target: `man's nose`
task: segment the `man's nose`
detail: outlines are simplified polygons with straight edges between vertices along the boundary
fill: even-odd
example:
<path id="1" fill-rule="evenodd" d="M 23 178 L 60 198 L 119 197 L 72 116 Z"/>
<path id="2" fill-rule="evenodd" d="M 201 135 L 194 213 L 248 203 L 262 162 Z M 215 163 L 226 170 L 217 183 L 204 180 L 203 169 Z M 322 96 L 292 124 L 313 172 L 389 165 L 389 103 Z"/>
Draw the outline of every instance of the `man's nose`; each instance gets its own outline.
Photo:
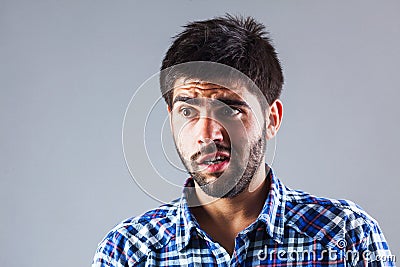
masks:
<path id="1" fill-rule="evenodd" d="M 203 117 L 198 120 L 196 127 L 198 132 L 197 144 L 204 144 L 210 142 L 208 141 L 218 142 L 222 142 L 223 138 L 223 126 L 216 120 L 212 118 L 207 117 Z"/>

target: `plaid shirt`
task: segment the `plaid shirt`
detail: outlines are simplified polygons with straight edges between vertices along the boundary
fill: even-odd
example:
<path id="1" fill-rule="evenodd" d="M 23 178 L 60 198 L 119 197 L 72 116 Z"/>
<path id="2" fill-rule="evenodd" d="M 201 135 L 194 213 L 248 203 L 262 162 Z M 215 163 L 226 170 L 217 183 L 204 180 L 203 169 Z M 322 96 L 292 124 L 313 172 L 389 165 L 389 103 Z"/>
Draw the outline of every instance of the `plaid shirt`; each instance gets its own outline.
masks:
<path id="1" fill-rule="evenodd" d="M 179 199 L 137 217 L 129 219 L 116 226 L 100 243 L 95 255 L 92 266 L 196 266 L 395 266 L 395 258 L 391 255 L 384 237 L 376 221 L 358 206 L 351 202 L 316 197 L 301 191 L 292 190 L 284 186 L 275 176 L 272 170 L 268 173 L 271 182 L 269 194 L 257 220 L 237 235 L 232 256 L 218 243 L 213 241 L 211 237 L 201 229 L 189 209 L 184 196 Z"/>

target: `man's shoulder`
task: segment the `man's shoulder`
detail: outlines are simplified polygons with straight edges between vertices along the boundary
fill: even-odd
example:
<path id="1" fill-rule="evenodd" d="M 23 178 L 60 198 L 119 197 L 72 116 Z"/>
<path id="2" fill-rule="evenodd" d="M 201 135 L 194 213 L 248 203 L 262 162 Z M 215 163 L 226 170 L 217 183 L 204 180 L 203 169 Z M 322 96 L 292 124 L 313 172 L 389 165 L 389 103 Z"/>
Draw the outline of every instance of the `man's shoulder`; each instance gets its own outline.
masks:
<path id="1" fill-rule="evenodd" d="M 357 239 L 358 241 L 365 240 L 377 225 L 377 221 L 358 205 L 350 200 L 328 198 L 316 196 L 303 191 L 288 189 L 286 194 L 285 213 L 286 224 L 299 232 L 320 240 L 328 246 L 338 246 L 339 243 L 350 238 Z"/>
<path id="2" fill-rule="evenodd" d="M 365 217 L 365 219 L 371 219 L 373 220 L 371 216 L 366 213 L 359 205 L 350 200 L 344 199 L 337 199 L 317 196 L 304 191 L 288 189 L 285 197 L 286 203 L 292 206 L 326 209 L 330 210 L 332 212 L 347 212 L 358 216 Z"/>
<path id="3" fill-rule="evenodd" d="M 134 263 L 140 262 L 145 258 L 149 251 L 157 250 L 167 245 L 171 239 L 175 237 L 177 221 L 178 220 L 177 211 L 178 213 L 179 199 L 166 204 L 162 205 L 157 208 L 147 211 L 141 215 L 129 218 L 116 225 L 104 238 L 99 244 L 94 262 L 99 261 L 101 262 L 106 261 L 112 262 L 116 260 Z"/>
<path id="4" fill-rule="evenodd" d="M 180 199 L 175 199 L 177 200 L 172 201 L 169 203 L 164 204 L 158 207 L 147 211 L 140 215 L 132 217 L 120 223 L 120 225 L 127 224 L 125 223 L 132 224 L 144 225 L 151 224 L 155 224 L 153 223 L 159 224 L 159 222 L 163 222 L 167 223 L 176 218 L 176 217 L 180 203 Z"/>
<path id="5" fill-rule="evenodd" d="M 109 232 L 108 236 L 123 235 L 131 241 L 144 242 L 157 247 L 161 245 L 160 242 L 175 235 L 177 215 L 178 210 L 179 200 L 175 200 L 167 204 L 164 204 L 156 208 L 147 211 L 141 215 L 129 218 L 123 221 L 117 225 Z M 153 242 L 157 240 L 159 242 Z"/>

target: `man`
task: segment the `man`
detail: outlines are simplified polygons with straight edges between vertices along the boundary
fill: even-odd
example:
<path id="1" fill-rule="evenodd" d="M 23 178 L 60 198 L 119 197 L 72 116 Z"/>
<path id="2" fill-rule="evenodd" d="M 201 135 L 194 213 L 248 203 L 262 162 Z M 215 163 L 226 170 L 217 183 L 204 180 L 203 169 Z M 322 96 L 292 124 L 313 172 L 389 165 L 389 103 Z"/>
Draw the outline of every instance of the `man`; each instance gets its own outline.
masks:
<path id="1" fill-rule="evenodd" d="M 394 266 L 389 249 L 377 222 L 359 207 L 348 201 L 321 198 L 287 188 L 278 180 L 273 171 L 264 161 L 267 144 L 277 133 L 281 124 L 283 109 L 279 98 L 283 83 L 282 70 L 274 48 L 266 34 L 264 26 L 251 18 L 240 18 L 228 16 L 188 24 L 183 32 L 176 36 L 163 61 L 160 79 L 161 89 L 167 104 L 173 136 L 179 156 L 191 176 L 187 181 L 181 198 L 137 217 L 129 219 L 116 226 L 99 245 L 92 266 L 328 266 Z"/>

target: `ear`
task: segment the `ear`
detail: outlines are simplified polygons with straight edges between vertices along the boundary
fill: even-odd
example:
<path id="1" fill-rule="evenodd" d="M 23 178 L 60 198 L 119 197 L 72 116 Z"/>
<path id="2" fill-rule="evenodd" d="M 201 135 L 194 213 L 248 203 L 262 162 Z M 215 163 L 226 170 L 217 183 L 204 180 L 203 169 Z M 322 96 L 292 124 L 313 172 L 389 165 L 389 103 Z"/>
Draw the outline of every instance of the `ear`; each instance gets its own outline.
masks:
<path id="1" fill-rule="evenodd" d="M 277 99 L 270 105 L 266 115 L 267 121 L 266 137 L 268 141 L 269 140 L 275 137 L 280 127 L 282 121 L 283 111 L 283 106 L 282 102 L 278 99 Z"/>
<path id="2" fill-rule="evenodd" d="M 167 104 L 167 109 L 169 118 L 170 126 L 171 132 L 172 130 L 172 115 L 171 111 L 172 111 L 171 107 L 168 105 Z"/>

